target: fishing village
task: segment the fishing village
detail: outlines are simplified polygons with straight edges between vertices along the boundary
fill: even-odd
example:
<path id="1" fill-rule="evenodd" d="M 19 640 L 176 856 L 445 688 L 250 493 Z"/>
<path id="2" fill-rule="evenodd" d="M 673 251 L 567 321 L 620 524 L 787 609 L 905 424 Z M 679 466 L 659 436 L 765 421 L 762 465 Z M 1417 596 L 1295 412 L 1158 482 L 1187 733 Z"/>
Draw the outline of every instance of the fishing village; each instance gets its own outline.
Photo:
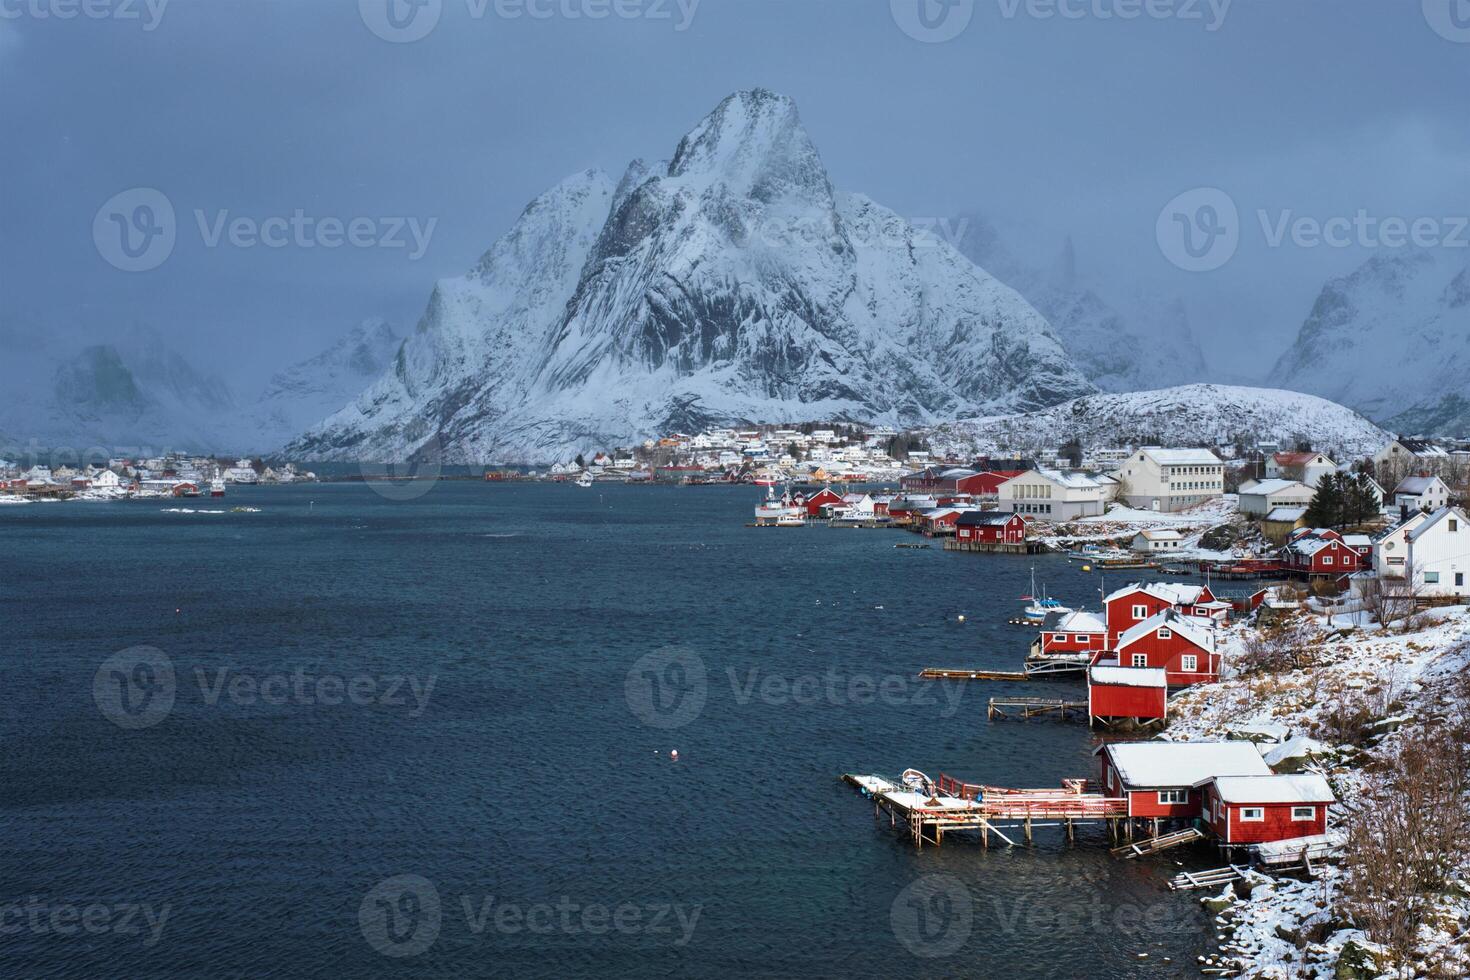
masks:
<path id="1" fill-rule="evenodd" d="M 903 531 L 896 548 L 940 549 L 995 562 L 1052 552 L 1097 578 L 1096 596 L 1052 596 L 1034 573 L 1011 613 L 995 612 L 1016 629 L 1016 669 L 998 670 L 951 662 L 922 667 L 919 678 L 993 686 L 985 723 L 1076 722 L 1087 724 L 1095 768 L 1046 787 L 993 785 L 981 774 L 927 773 L 911 759 L 872 760 L 886 768 L 837 774 L 872 806 L 877 825 L 922 849 L 965 840 L 982 848 L 1027 846 L 1049 831 L 1071 846 L 1105 846 L 1116 860 L 1162 863 L 1160 886 L 1177 892 L 1200 892 L 1218 927 L 1219 950 L 1199 959 L 1204 975 L 1298 976 L 1311 969 L 1346 978 L 1403 969 L 1417 976 L 1464 976 L 1470 806 L 1461 766 L 1434 767 L 1435 756 L 1461 753 L 1470 727 L 1470 531 L 1464 476 L 1444 465 L 1448 455 L 1427 444 L 1402 440 L 1349 467 L 1311 450 L 1275 450 L 1266 456 L 1271 472 L 1224 493 L 1225 462 L 1210 449 L 1141 448 L 1112 470 L 1087 473 L 1005 460 L 929 466 L 903 474 L 897 490 L 768 483 L 750 526 Z M 1411 922 L 1372 916 L 1395 888 L 1396 907 L 1418 908 Z M 1387 861 L 1417 869 L 1395 880 L 1381 871 Z"/>

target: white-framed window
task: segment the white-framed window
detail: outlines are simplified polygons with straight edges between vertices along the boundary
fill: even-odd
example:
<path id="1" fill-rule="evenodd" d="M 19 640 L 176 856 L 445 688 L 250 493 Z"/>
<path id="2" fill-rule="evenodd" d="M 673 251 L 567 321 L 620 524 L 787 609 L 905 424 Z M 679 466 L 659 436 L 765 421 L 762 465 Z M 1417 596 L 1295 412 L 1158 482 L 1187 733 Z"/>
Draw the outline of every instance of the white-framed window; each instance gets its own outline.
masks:
<path id="1" fill-rule="evenodd" d="M 1185 655 L 1181 657 L 1181 670 L 1185 672 L 1195 672 L 1198 668 L 1198 663 L 1197 656 L 1193 655 Z"/>
<path id="2" fill-rule="evenodd" d="M 1053 642 L 1061 643 L 1066 641 L 1067 637 L 1066 634 L 1053 634 Z"/>
<path id="3" fill-rule="evenodd" d="M 1135 653 L 1131 655 L 1131 665 L 1134 667 L 1148 667 L 1148 658 L 1146 653 Z"/>
<path id="4" fill-rule="evenodd" d="M 1188 803 L 1189 791 L 1184 789 L 1171 789 L 1157 792 L 1159 805 L 1183 804 Z"/>
<path id="5" fill-rule="evenodd" d="M 1329 556 L 1324 556 L 1322 563 L 1325 566 L 1330 566 L 1334 564 L 1334 560 L 1332 556 L 1328 555 Z"/>
<path id="6" fill-rule="evenodd" d="M 1310 821 L 1316 819 L 1316 808 L 1312 806 L 1297 806 L 1292 808 L 1292 817 L 1293 821 Z"/>
<path id="7" fill-rule="evenodd" d="M 1148 608 L 1144 605 L 1134 605 L 1132 608 L 1132 619 L 1141 621 L 1148 618 Z"/>
<path id="8" fill-rule="evenodd" d="M 1171 629 L 1167 627 L 1160 627 L 1157 632 L 1157 637 L 1162 640 L 1171 639 L 1173 635 Z"/>
<path id="9" fill-rule="evenodd" d="M 1074 637 L 1074 642 L 1079 643 L 1085 644 L 1088 642 L 1088 638 L 1086 634 L 1076 634 Z"/>
<path id="10" fill-rule="evenodd" d="M 1260 822 L 1264 821 L 1264 808 L 1260 807 L 1246 807 L 1241 809 L 1240 814 L 1240 820 L 1243 822 Z"/>

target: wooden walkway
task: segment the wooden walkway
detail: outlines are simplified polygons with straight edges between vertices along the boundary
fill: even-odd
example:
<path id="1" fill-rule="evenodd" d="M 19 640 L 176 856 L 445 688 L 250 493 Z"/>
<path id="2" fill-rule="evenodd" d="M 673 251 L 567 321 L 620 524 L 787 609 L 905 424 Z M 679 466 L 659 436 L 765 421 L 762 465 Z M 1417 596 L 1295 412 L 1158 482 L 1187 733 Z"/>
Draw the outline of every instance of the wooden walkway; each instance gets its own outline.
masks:
<path id="1" fill-rule="evenodd" d="M 1152 855 L 1174 847 L 1204 839 L 1205 834 L 1196 828 L 1187 829 L 1164 834 L 1111 849 L 1111 854 L 1128 859 Z"/>
<path id="2" fill-rule="evenodd" d="M 1199 872 L 1181 872 L 1171 879 L 1169 886 L 1172 890 L 1188 890 L 1219 887 L 1231 882 L 1244 879 L 1251 873 L 1249 867 L 1238 865 L 1229 865 L 1222 868 Z"/>
<path id="3" fill-rule="evenodd" d="M 1008 711 L 1018 712 L 1020 717 L 1024 719 L 1055 713 L 1063 720 L 1067 720 L 1070 713 L 1086 715 L 1088 707 L 1088 701 L 1069 701 L 1062 699 L 1034 698 L 1030 697 L 991 697 L 988 703 L 988 718 L 993 720 L 998 717 L 1004 719 L 1010 717 Z"/>
<path id="4" fill-rule="evenodd" d="M 952 668 L 924 668 L 918 676 L 922 679 L 985 680 L 1014 681 L 1029 681 L 1029 675 L 1023 671 L 1004 671 Z"/>

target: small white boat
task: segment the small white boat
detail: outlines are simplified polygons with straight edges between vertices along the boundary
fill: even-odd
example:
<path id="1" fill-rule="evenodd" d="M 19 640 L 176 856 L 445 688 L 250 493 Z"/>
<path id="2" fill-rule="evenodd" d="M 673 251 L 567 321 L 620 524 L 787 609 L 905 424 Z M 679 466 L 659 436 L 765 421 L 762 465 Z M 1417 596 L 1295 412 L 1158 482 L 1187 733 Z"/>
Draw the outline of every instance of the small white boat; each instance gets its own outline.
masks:
<path id="1" fill-rule="evenodd" d="M 226 492 L 224 480 L 220 476 L 216 475 L 212 480 L 210 484 L 210 494 L 211 498 L 223 498 Z"/>
<path id="2" fill-rule="evenodd" d="M 582 488 L 589 488 L 593 486 L 593 480 L 591 476 L 584 472 L 575 482 L 575 486 Z"/>
<path id="3" fill-rule="evenodd" d="M 1033 567 L 1031 595 L 1024 597 L 1030 601 L 1023 611 L 1023 616 L 1027 621 L 1039 623 L 1044 621 L 1048 615 L 1056 613 L 1068 613 L 1074 610 L 1047 596 L 1038 595 L 1035 584 L 1034 568 Z"/>

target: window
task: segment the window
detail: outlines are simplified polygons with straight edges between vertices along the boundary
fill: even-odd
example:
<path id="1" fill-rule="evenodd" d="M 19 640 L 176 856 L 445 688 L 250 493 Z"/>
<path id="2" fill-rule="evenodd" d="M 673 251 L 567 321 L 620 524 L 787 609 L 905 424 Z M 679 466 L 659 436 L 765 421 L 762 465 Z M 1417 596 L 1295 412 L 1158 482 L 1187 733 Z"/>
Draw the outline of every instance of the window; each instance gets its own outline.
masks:
<path id="1" fill-rule="evenodd" d="M 1334 560 L 1332 556 L 1328 555 L 1329 556 L 1324 556 L 1322 563 L 1325 566 L 1330 566 L 1334 564 Z"/>
<path id="2" fill-rule="evenodd" d="M 1300 806 L 1292 808 L 1292 817 L 1293 821 L 1310 821 L 1315 819 L 1316 815 L 1316 808 L 1311 806 Z"/>
<path id="3" fill-rule="evenodd" d="M 1088 636 L 1084 634 L 1076 634 L 1074 637 L 1074 641 L 1078 643 L 1085 644 L 1088 642 Z"/>
<path id="4" fill-rule="evenodd" d="M 1169 790 L 1159 791 L 1157 795 L 1159 804 L 1163 805 L 1178 804 L 1184 804 L 1188 802 L 1188 795 L 1189 791 L 1184 789 Z"/>
<path id="5" fill-rule="evenodd" d="M 1053 642 L 1061 643 L 1066 642 L 1066 634 L 1053 634 Z"/>
<path id="6" fill-rule="evenodd" d="M 1260 822 L 1264 820 L 1264 808 L 1260 807 L 1246 807 L 1241 809 L 1240 814 L 1240 820 L 1243 822 Z"/>
<path id="7" fill-rule="evenodd" d="M 1142 620 L 1148 618 L 1148 608 L 1144 605 L 1134 605 L 1132 608 L 1132 618 L 1135 620 Z"/>
<path id="8" fill-rule="evenodd" d="M 1448 521 L 1448 531 L 1451 533 L 1457 532 L 1458 528 L 1458 521 L 1454 518 L 1450 518 Z"/>
<path id="9" fill-rule="evenodd" d="M 1456 573 L 1455 578 L 1455 586 L 1460 587 L 1465 584 L 1464 579 L 1464 573 Z"/>
<path id="10" fill-rule="evenodd" d="M 1167 627 L 1160 627 L 1157 631 L 1157 637 L 1162 640 L 1171 639 L 1173 634 L 1171 629 Z"/>
<path id="11" fill-rule="evenodd" d="M 1198 670 L 1197 661 L 1197 656 L 1191 655 L 1186 655 L 1181 658 L 1181 670 L 1185 672 L 1194 672 Z"/>
<path id="12" fill-rule="evenodd" d="M 1423 580 L 1425 584 L 1438 584 L 1440 580 L 1439 572 L 1425 572 L 1424 575 Z"/>
<path id="13" fill-rule="evenodd" d="M 1131 655 L 1131 666 L 1136 667 L 1148 667 L 1148 662 L 1147 653 L 1135 653 Z"/>

